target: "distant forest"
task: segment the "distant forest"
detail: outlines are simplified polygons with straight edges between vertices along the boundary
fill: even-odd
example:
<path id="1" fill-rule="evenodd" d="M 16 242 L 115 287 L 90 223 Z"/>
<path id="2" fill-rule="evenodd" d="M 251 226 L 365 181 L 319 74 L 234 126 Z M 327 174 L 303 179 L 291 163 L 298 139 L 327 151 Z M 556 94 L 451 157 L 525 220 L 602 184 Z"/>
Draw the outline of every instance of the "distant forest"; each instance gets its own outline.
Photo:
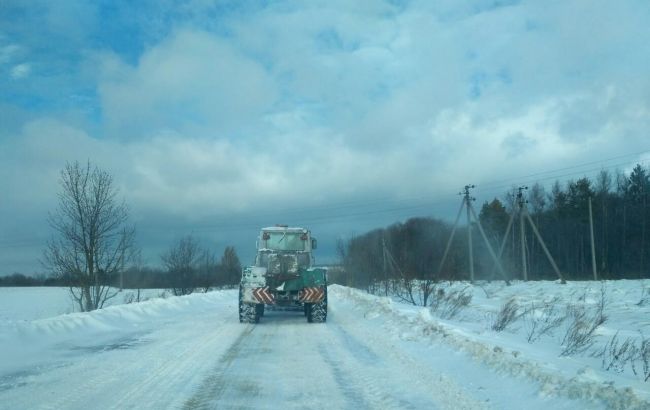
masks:
<path id="1" fill-rule="evenodd" d="M 170 272 L 166 269 L 147 267 L 129 267 L 122 276 L 122 286 L 126 289 L 171 289 L 177 286 L 178 276 L 176 272 Z M 233 277 L 232 272 L 228 273 L 221 267 L 217 265 L 212 266 L 209 272 L 198 270 L 194 272 L 191 279 L 186 283 L 194 288 L 213 287 L 227 287 L 236 285 L 239 280 L 239 272 Z M 23 286 L 70 286 L 70 281 L 63 277 L 41 275 L 29 276 L 19 273 L 6 276 L 0 276 L 0 287 Z M 103 278 L 102 284 L 120 287 L 120 275 L 114 275 Z"/>
<path id="2" fill-rule="evenodd" d="M 648 169 L 638 164 L 629 174 L 602 170 L 594 180 L 585 177 L 562 184 L 556 181 L 548 193 L 539 182 L 522 191 L 527 209 L 564 277 L 568 280 L 593 280 L 588 202 L 591 197 L 596 261 L 598 279 L 637 279 L 650 277 L 650 262 L 648 252 L 648 236 L 650 177 Z M 443 268 L 438 270 L 452 228 L 452 224 L 433 218 L 412 218 L 403 223 L 397 223 L 386 228 L 373 230 L 337 245 L 343 268 L 331 277 L 337 282 L 361 288 L 369 288 L 378 283 L 394 280 L 469 280 L 468 238 L 466 225 L 462 217 Z M 501 263 L 509 279 L 522 279 L 523 265 L 521 254 L 521 239 L 518 216 L 514 220 L 507 242 L 503 242 L 505 232 L 512 213 L 518 209 L 517 195 L 520 187 L 514 186 L 500 198 L 474 206 L 479 214 L 479 220 L 495 252 L 505 243 Z M 524 235 L 528 279 L 535 280 L 557 278 L 529 224 Z M 475 223 L 471 226 L 476 280 L 501 279 Z"/>

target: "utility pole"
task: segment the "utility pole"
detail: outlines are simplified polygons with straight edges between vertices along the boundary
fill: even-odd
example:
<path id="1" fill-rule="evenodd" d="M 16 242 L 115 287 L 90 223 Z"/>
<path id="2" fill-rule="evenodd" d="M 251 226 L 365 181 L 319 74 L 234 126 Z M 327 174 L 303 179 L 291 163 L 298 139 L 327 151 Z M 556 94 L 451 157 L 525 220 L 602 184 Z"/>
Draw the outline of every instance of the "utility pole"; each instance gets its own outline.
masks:
<path id="1" fill-rule="evenodd" d="M 517 197 L 519 198 L 519 206 L 513 209 L 513 212 L 507 226 L 499 252 L 498 257 L 500 259 L 513 223 L 514 218 L 516 213 L 519 213 L 520 222 L 523 226 L 523 220 L 527 220 L 532 229 L 534 234 L 542 248 L 549 262 L 563 285 L 567 282 L 561 273 L 548 249 L 545 244 L 534 222 L 528 213 L 526 205 L 527 201 L 523 200 L 523 191 L 528 188 L 524 187 L 520 187 Z M 526 266 L 525 249 L 525 240 L 522 244 L 522 260 L 524 267 Z"/>
<path id="2" fill-rule="evenodd" d="M 382 234 L 382 246 L 383 268 L 383 275 L 385 291 L 385 296 L 388 296 L 388 282 L 389 280 L 387 270 L 387 259 L 386 255 L 387 251 L 384 234 Z"/>
<path id="3" fill-rule="evenodd" d="M 476 198 L 471 197 L 469 190 L 475 187 L 474 185 L 466 185 L 464 188 L 464 194 L 463 200 L 466 206 L 467 225 L 468 237 L 469 266 L 470 270 L 470 281 L 474 282 L 475 277 L 474 272 L 473 253 L 472 232 L 471 226 L 470 207 L 470 201 L 474 201 Z"/>
<path id="4" fill-rule="evenodd" d="M 592 202 L 591 196 L 588 197 L 588 202 L 590 229 L 591 254 L 592 264 L 592 268 L 594 280 L 598 281 L 597 272 L 596 262 L 595 249 L 594 232 L 593 225 Z"/>
<path id="5" fill-rule="evenodd" d="M 463 198 L 455 221 L 442 258 L 438 270 L 438 277 L 440 277 L 441 272 L 449 252 L 463 208 L 467 207 L 468 243 L 470 274 L 470 280 L 474 282 L 473 250 L 471 231 L 472 215 L 476 223 L 480 233 L 496 266 L 507 285 L 511 285 L 491 245 L 473 208 L 471 202 L 475 200 L 470 193 L 470 189 L 472 189 L 476 186 L 470 184 L 464 187 L 464 191 L 458 194 L 463 196 Z"/>
<path id="6" fill-rule="evenodd" d="M 524 214 L 523 210 L 525 205 L 527 202 L 524 198 L 523 191 L 529 188 L 526 186 L 520 186 L 518 189 L 517 199 L 520 212 L 519 211 L 520 221 L 520 241 L 521 251 L 522 265 L 523 277 L 524 281 L 528 281 L 527 262 L 525 240 L 525 233 Z"/>

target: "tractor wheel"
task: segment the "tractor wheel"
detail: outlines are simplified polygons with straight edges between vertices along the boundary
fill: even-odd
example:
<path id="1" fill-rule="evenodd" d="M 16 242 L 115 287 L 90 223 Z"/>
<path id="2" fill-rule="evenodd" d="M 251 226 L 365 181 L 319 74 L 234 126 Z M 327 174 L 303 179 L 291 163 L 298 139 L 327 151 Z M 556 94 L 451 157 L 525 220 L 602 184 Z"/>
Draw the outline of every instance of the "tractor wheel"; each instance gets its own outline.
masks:
<path id="1" fill-rule="evenodd" d="M 241 286 L 240 284 L 239 291 L 239 295 L 238 299 L 239 303 L 239 319 L 240 323 L 243 323 L 244 321 L 243 310 L 243 291 Z"/>
<path id="2" fill-rule="evenodd" d="M 239 300 L 239 319 L 240 323 L 258 323 L 259 321 L 260 315 L 258 314 L 257 305 L 243 302 L 243 290 L 240 285 Z"/>
<path id="3" fill-rule="evenodd" d="M 325 297 L 321 302 L 317 303 L 311 304 L 307 317 L 309 322 L 321 323 L 326 322 L 327 314 L 327 293 L 325 293 Z"/>
<path id="4" fill-rule="evenodd" d="M 244 323 L 258 323 L 260 317 L 257 312 L 256 304 L 242 303 L 242 307 L 240 315 L 240 321 Z"/>

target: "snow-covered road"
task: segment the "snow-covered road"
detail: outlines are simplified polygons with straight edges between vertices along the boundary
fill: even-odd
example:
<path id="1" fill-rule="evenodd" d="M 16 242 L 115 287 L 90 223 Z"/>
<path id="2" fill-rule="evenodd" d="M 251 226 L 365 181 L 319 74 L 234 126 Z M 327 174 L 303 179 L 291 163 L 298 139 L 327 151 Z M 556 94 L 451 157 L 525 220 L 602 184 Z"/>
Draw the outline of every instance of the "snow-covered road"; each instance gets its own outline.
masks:
<path id="1" fill-rule="evenodd" d="M 199 387 L 185 404 L 186 408 L 339 408 L 481 408 L 479 402 L 463 393 L 462 389 L 451 380 L 440 378 L 435 372 L 423 371 L 415 361 L 381 340 L 386 336 L 373 332 L 357 332 L 347 315 L 334 307 L 328 325 L 308 325 L 300 312 L 269 312 L 260 325 L 247 325 L 219 359 L 215 362 Z"/>
<path id="2" fill-rule="evenodd" d="M 330 287 L 330 312 L 327 324 L 308 324 L 301 312 L 268 312 L 258 325 L 240 324 L 237 319 L 236 291 L 223 291 L 114 307 L 88 314 L 73 314 L 0 328 L 0 340 L 5 348 L 0 354 L 0 407 L 10 409 L 156 409 L 167 408 L 202 409 L 207 408 L 230 409 L 252 408 L 341 409 L 483 409 L 606 408 L 598 403 L 575 400 L 560 395 L 544 394 L 536 382 L 498 372 L 443 343 L 433 344 L 400 336 L 390 318 L 383 318 L 382 312 L 357 302 L 344 287 Z"/>

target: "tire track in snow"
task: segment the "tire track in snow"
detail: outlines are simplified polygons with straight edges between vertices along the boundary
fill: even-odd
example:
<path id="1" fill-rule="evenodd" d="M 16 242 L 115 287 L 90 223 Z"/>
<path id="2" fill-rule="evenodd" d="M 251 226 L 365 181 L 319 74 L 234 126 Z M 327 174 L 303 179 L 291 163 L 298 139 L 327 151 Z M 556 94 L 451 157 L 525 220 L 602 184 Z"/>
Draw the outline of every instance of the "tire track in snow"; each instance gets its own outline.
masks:
<path id="1" fill-rule="evenodd" d="M 361 321 L 347 313 L 339 315 L 341 307 L 335 296 L 331 314 L 337 318 L 337 326 L 333 332 L 335 338 L 325 345 L 329 348 L 337 351 L 329 357 L 336 357 L 335 372 L 346 375 L 345 386 L 351 386 L 362 394 L 367 408 L 397 409 L 416 408 L 467 409 L 482 409 L 486 406 L 472 397 L 452 380 L 436 373 L 431 368 L 424 369 L 404 353 L 398 351 L 394 346 L 384 342 L 385 334 L 378 329 L 367 327 L 360 328 Z"/>
<path id="2" fill-rule="evenodd" d="M 214 354 L 219 348 L 224 339 L 223 335 L 233 338 L 243 330 L 230 325 L 230 321 L 236 321 L 236 314 L 227 317 L 223 323 L 216 322 L 214 331 L 204 333 L 199 339 L 187 344 L 179 353 L 172 342 L 168 347 L 169 358 L 152 371 L 144 369 L 145 379 L 135 385 L 119 400 L 110 408 L 117 409 L 140 409 L 144 406 L 153 409 L 168 407 L 173 400 L 180 401 L 183 397 L 182 391 L 191 391 L 192 380 L 204 373 L 218 356 Z M 152 355 L 153 360 L 160 355 L 157 353 Z M 173 396 L 168 392 L 177 392 Z"/>
<path id="3" fill-rule="evenodd" d="M 218 407 L 218 402 L 222 395 L 229 385 L 229 381 L 227 378 L 227 373 L 232 364 L 240 354 L 243 347 L 243 343 L 251 334 L 256 327 L 253 325 L 249 325 L 229 347 L 219 361 L 216 369 L 205 379 L 194 393 L 192 397 L 184 403 L 183 409 L 190 410 L 216 408 Z M 243 390 L 249 390 L 249 393 L 254 393 L 255 388 L 251 385 L 250 387 Z"/>
<path id="4" fill-rule="evenodd" d="M 324 407 L 336 409 L 400 409 L 435 408 L 435 401 L 421 394 L 414 399 L 412 394 L 395 395 L 392 391 L 393 385 L 404 381 L 391 378 L 392 367 L 386 365 L 380 355 L 359 339 L 346 332 L 340 327 L 336 314 L 332 313 L 326 324 L 307 324 L 302 316 L 283 313 L 267 316 L 260 324 L 252 325 L 230 346 L 191 398 L 182 407 L 187 410 L 208 409 L 275 408 L 281 404 L 284 408 L 319 409 Z"/>
<path id="5" fill-rule="evenodd" d="M 371 355 L 379 357 L 385 362 L 384 368 L 407 375 L 411 394 L 417 391 L 434 403 L 435 408 L 446 409 L 483 409 L 488 408 L 486 404 L 475 399 L 457 383 L 452 379 L 431 368 L 423 366 L 411 356 L 397 348 L 387 340 L 386 333 L 382 332 L 380 328 L 366 325 L 361 318 L 350 315 L 344 315 L 339 322 L 340 330 L 347 340 L 356 340 L 358 344 L 363 340 L 368 341 L 362 348 L 370 351 Z M 339 299 L 336 309 L 341 309 L 341 303 L 345 302 L 334 295 L 334 300 Z M 382 352 L 381 356 L 376 352 Z M 362 350 L 357 347 L 356 351 Z M 384 377 L 389 378 L 390 374 Z"/>
<path id="6" fill-rule="evenodd" d="M 320 354 L 330 368 L 337 383 L 348 403 L 348 408 L 370 408 L 365 398 L 361 393 L 357 391 L 355 385 L 348 374 L 343 371 L 338 364 L 330 354 L 327 348 L 324 344 L 320 344 L 318 348 Z"/>
<path id="7" fill-rule="evenodd" d="M 256 325 L 248 325 L 250 333 L 233 343 L 191 398 L 185 402 L 184 409 L 209 409 L 276 408 L 280 406 L 286 409 L 302 409 L 343 408 L 344 398 L 339 396 L 336 382 L 331 378 L 327 367 L 317 352 L 318 335 L 327 331 L 327 327 L 319 324 L 308 324 L 302 313 L 298 315 L 293 312 L 271 312 L 267 313 L 262 322 Z"/>
<path id="8" fill-rule="evenodd" d="M 346 408 L 351 409 L 374 409 L 378 408 L 383 409 L 416 409 L 416 407 L 407 401 L 396 399 L 385 390 L 380 387 L 378 376 L 371 374 L 375 372 L 382 373 L 377 369 L 362 369 L 358 367 L 346 365 L 346 361 L 352 359 L 348 356 L 345 360 L 339 359 L 345 355 L 340 354 L 335 356 L 330 353 L 331 345 L 320 344 L 319 350 L 325 361 L 329 366 L 339 387 L 348 401 Z"/>
<path id="9" fill-rule="evenodd" d="M 439 378 L 430 368 L 426 377 L 417 372 L 422 381 L 416 381 L 411 375 L 415 364 L 392 350 L 396 347 L 378 343 L 377 339 L 385 336 L 380 329 L 364 329 L 360 332 L 354 331 L 355 315 L 330 304 L 330 315 L 326 324 L 308 324 L 302 316 L 286 312 L 270 312 L 258 325 L 245 325 L 247 330 L 230 345 L 184 405 L 185 409 L 275 408 L 280 405 L 284 408 L 319 409 L 324 407 L 336 409 L 399 409 L 444 408 L 476 409 L 483 407 L 450 380 Z"/>
<path id="10" fill-rule="evenodd" d="M 348 408 L 353 409 L 363 408 L 402 409 L 414 409 L 418 408 L 404 398 L 395 397 L 390 393 L 391 389 L 381 386 L 390 375 L 382 357 L 359 339 L 352 336 L 341 327 L 341 321 L 336 320 L 337 316 L 335 310 L 329 314 L 334 317 L 336 326 L 329 326 L 330 333 L 328 343 L 320 343 L 319 351 L 324 360 L 328 364 L 345 396 L 350 402 Z"/>

